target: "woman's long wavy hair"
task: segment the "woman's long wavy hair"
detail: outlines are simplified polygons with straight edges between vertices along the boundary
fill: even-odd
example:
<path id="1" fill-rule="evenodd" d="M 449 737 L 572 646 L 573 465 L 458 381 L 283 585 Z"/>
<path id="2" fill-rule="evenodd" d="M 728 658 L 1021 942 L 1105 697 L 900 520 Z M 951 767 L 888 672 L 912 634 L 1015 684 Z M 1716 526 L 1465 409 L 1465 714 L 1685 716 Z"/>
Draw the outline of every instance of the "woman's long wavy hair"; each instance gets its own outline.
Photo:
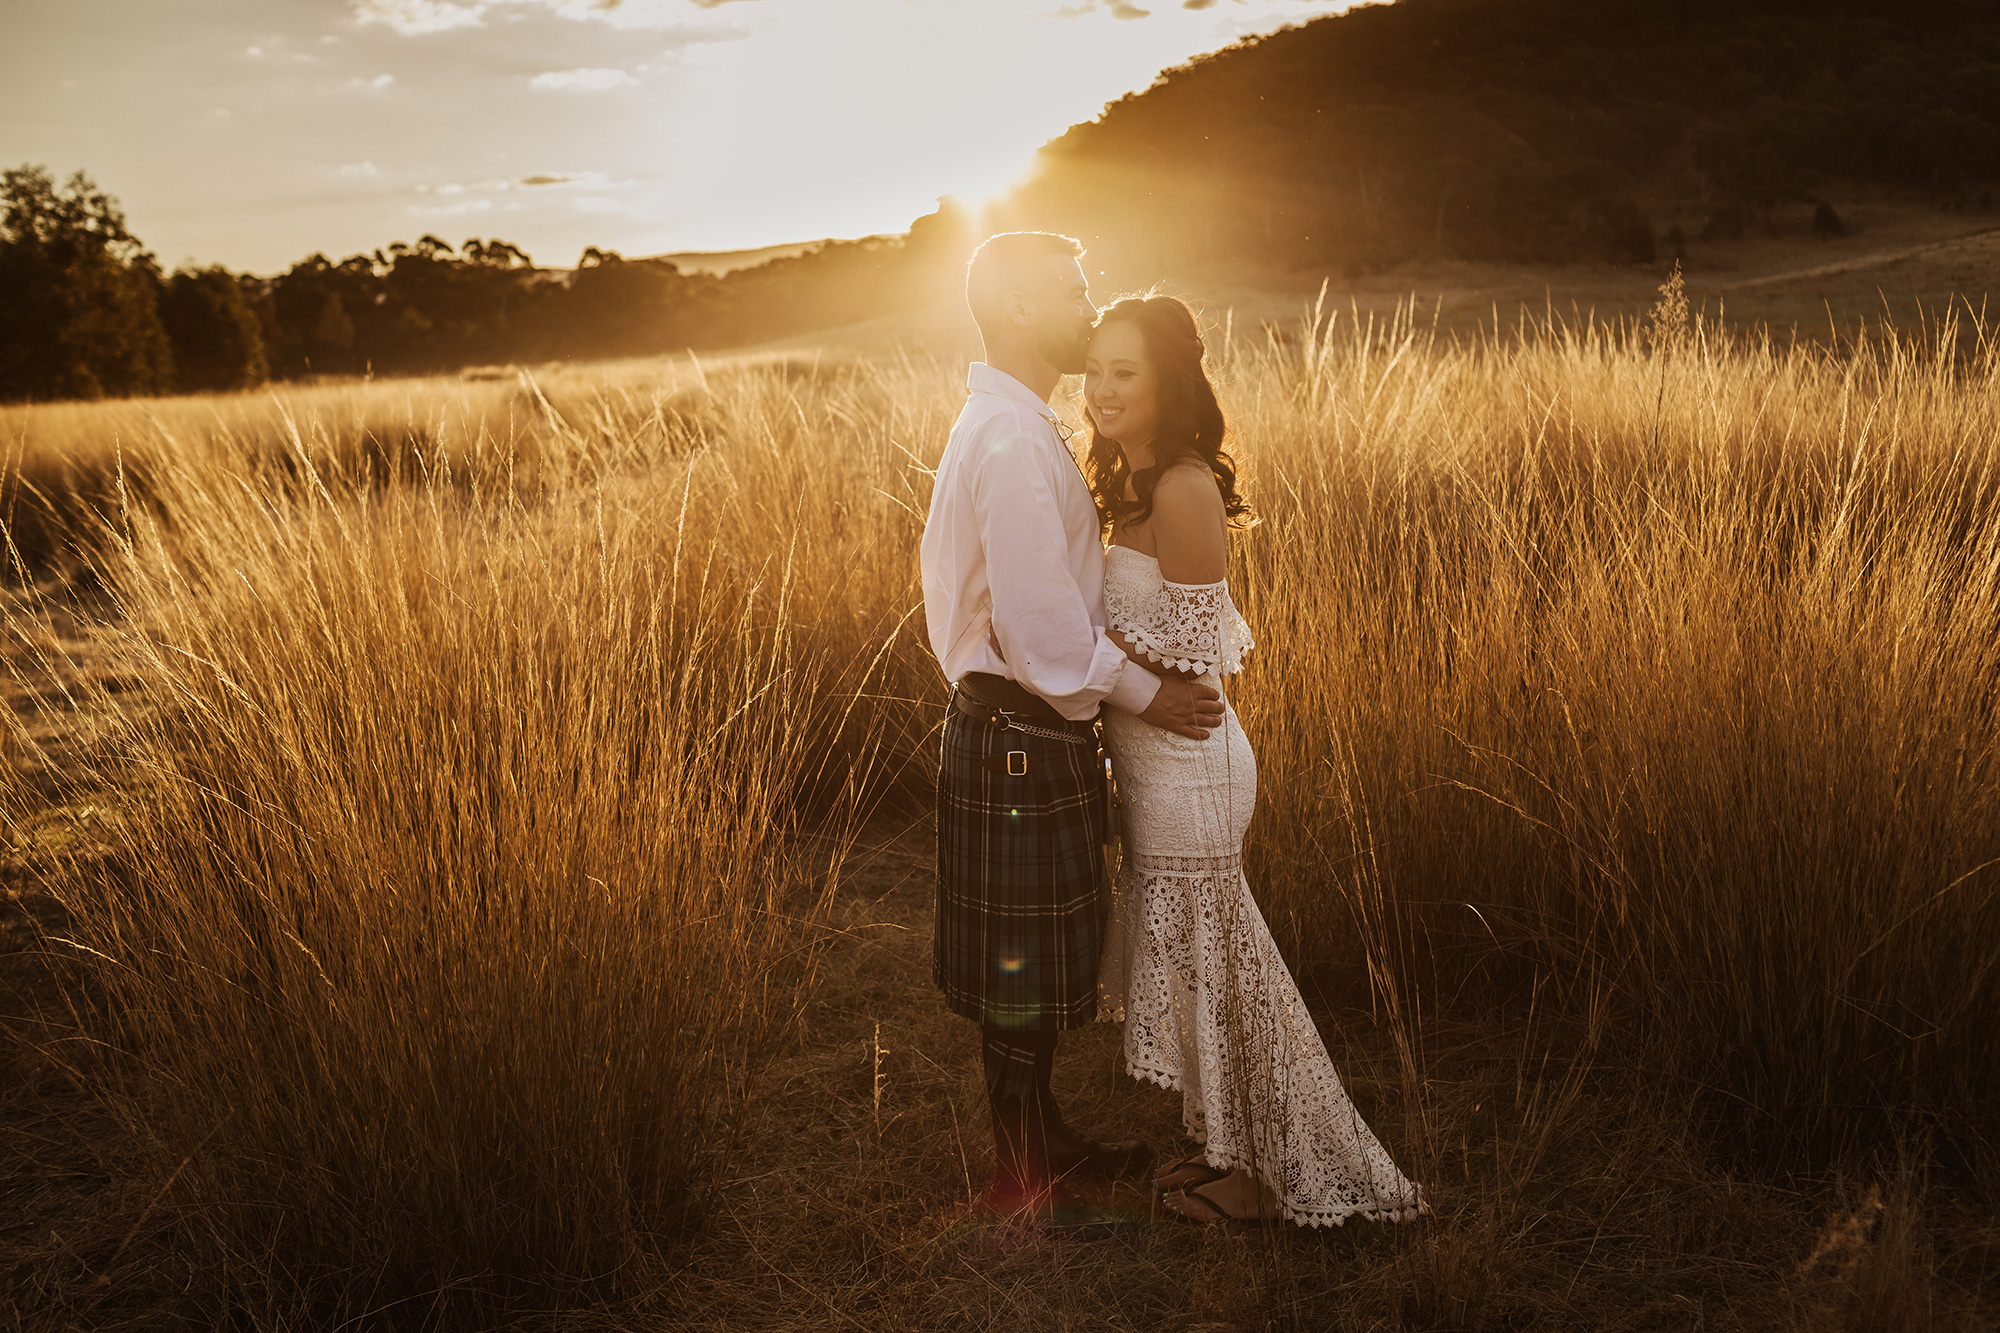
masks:
<path id="1" fill-rule="evenodd" d="M 1227 424 L 1204 366 L 1205 351 L 1192 310 L 1182 301 L 1169 295 L 1121 298 L 1100 314 L 1098 329 L 1123 321 L 1138 329 L 1148 358 L 1157 375 L 1159 421 L 1153 442 L 1154 466 L 1133 472 L 1119 443 L 1098 433 L 1092 416 L 1084 472 L 1107 530 L 1116 519 L 1142 523 L 1152 514 L 1154 487 L 1167 469 L 1188 460 L 1199 460 L 1211 473 L 1222 496 L 1230 526 L 1245 529 L 1257 521 L 1249 501 L 1237 490 L 1235 464 L 1223 447 Z M 1125 497 L 1128 480 L 1136 498 Z"/>

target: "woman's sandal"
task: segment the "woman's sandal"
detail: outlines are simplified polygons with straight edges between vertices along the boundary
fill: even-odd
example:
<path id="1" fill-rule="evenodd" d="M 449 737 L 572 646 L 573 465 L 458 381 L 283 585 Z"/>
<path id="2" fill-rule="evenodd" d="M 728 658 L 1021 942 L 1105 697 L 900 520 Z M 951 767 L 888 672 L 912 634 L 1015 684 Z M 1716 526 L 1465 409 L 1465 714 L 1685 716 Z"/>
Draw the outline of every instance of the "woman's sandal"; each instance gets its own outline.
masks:
<path id="1" fill-rule="evenodd" d="M 1241 1217 L 1227 1211 L 1212 1199 L 1199 1192 L 1201 1186 L 1192 1186 L 1170 1192 L 1162 1201 L 1169 1213 L 1183 1221 L 1196 1225 L 1233 1224 L 1245 1227 L 1269 1226 L 1281 1220 L 1282 1211 L 1260 1212 L 1259 1216 Z M 1183 1201 L 1192 1201 L 1201 1204 L 1212 1216 L 1197 1216 L 1183 1207 L 1175 1207 L 1169 1202 L 1176 1194 Z"/>
<path id="2" fill-rule="evenodd" d="M 1225 1178 L 1231 1172 L 1216 1168 L 1209 1164 L 1203 1154 L 1196 1154 L 1165 1167 L 1155 1175 L 1152 1184 L 1155 1193 L 1168 1193 L 1188 1188 L 1208 1185 Z M 1176 1180 L 1167 1183 L 1175 1174 L 1183 1171 L 1201 1173 L 1186 1180 Z"/>

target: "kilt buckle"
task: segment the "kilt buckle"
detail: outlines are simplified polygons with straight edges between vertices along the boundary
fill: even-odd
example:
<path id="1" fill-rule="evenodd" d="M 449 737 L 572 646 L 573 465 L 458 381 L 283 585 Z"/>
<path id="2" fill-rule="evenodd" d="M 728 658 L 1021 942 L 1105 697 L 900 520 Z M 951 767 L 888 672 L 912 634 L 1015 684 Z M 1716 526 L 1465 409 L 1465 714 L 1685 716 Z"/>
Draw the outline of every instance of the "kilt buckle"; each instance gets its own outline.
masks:
<path id="1" fill-rule="evenodd" d="M 995 774 L 1013 777 L 1027 776 L 1029 769 L 1029 752 L 1018 749 L 1010 749 L 1004 752 L 995 751 L 987 754 L 979 759 L 980 766 Z"/>

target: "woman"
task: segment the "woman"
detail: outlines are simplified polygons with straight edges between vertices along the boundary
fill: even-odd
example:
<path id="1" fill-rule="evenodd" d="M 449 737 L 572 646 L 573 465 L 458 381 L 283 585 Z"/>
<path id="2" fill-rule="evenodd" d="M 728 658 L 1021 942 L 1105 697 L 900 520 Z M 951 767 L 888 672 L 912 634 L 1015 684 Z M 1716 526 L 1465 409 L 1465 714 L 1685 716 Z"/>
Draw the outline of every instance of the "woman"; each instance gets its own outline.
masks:
<path id="1" fill-rule="evenodd" d="M 1127 1072 L 1183 1094 L 1184 1124 L 1204 1151 L 1159 1173 L 1164 1206 L 1196 1221 L 1289 1219 L 1303 1225 L 1338 1225 L 1351 1216 L 1403 1220 L 1421 1212 L 1419 1188 L 1403 1177 L 1351 1104 L 1240 871 L 1242 842 L 1256 800 L 1255 758 L 1233 710 L 1226 707 L 1222 729 L 1203 741 L 1172 735 L 1113 708 L 1103 713 L 1125 813 L 1124 864 L 1118 880 L 1125 969 L 1122 998 L 1113 968 L 1108 1008 L 1124 1010 Z M 1251 521 L 1223 443 L 1224 419 L 1203 367 L 1204 349 L 1190 308 L 1172 297 L 1122 299 L 1103 313 L 1090 346 L 1084 380 L 1085 410 L 1093 433 L 1085 470 L 1110 529 L 1105 581 L 1106 617 L 1126 653 L 1158 674 L 1178 673 L 1220 688 L 1220 675 L 1236 672 L 1253 642 L 1225 584 L 1227 530 Z"/>

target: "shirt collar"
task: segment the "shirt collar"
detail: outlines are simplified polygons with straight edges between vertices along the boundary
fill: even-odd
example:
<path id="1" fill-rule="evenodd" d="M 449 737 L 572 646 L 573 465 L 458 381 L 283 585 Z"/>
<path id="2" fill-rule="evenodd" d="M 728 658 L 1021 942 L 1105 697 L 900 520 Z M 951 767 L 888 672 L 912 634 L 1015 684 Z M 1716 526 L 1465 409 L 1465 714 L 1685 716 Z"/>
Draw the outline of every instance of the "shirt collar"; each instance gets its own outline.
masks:
<path id="1" fill-rule="evenodd" d="M 988 393 L 1011 399 L 1019 404 L 1030 407 L 1053 424 L 1057 419 L 1056 413 L 1045 400 L 1038 399 L 1029 388 L 1014 377 L 987 364 L 975 361 L 969 364 L 967 380 L 967 390 L 976 393 Z"/>

